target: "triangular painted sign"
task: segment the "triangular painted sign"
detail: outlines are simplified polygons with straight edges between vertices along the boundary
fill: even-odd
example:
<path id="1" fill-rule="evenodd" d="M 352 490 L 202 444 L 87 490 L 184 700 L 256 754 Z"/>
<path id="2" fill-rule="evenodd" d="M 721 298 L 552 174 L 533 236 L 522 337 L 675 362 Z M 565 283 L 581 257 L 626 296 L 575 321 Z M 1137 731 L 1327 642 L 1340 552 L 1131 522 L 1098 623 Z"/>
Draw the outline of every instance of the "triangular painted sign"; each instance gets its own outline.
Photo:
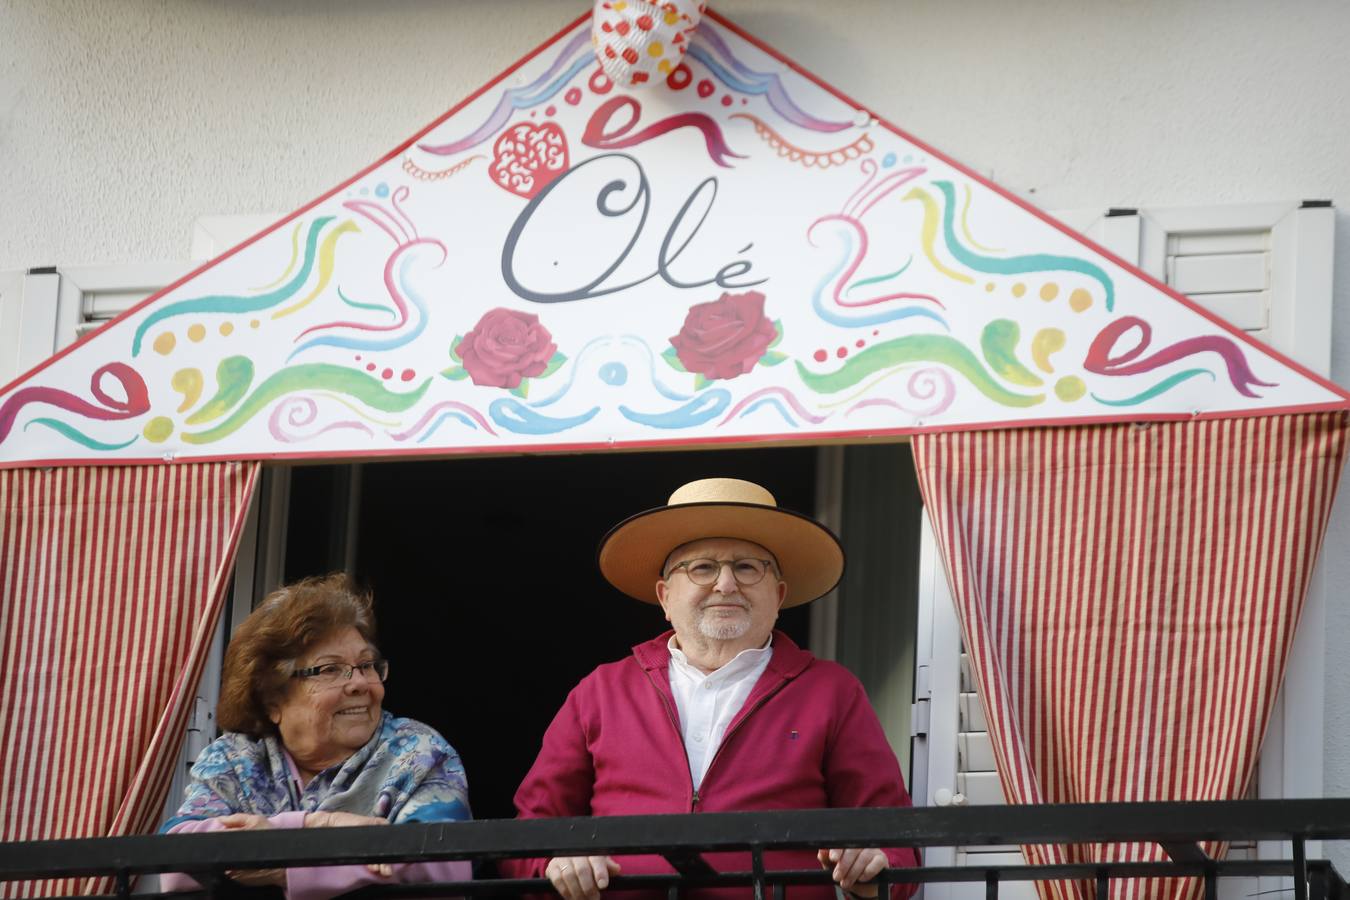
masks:
<path id="1" fill-rule="evenodd" d="M 1235 415 L 1348 407 L 1345 393 L 1240 334 L 978 176 L 883 122 L 709 11 L 684 61 L 665 82 L 625 94 L 599 71 L 585 15 L 371 169 L 180 281 L 0 393 L 0 465 L 203 458 L 350 457 L 628 447 L 895 435 L 929 429 Z"/>

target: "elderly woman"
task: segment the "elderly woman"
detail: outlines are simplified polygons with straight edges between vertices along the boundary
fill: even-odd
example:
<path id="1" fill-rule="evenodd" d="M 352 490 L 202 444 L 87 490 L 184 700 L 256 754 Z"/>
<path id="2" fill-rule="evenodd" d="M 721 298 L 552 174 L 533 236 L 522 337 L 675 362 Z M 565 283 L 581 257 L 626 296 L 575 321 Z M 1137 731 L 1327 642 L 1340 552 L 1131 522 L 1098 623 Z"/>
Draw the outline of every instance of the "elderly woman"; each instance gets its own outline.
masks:
<path id="1" fill-rule="evenodd" d="M 244 829 L 319 827 L 464 820 L 470 818 L 465 773 L 456 752 L 438 733 L 417 721 L 394 717 L 381 709 L 389 667 L 374 645 L 374 622 L 369 596 L 356 592 L 344 574 L 302 580 L 272 593 L 238 628 L 225 655 L 218 721 L 225 734 L 202 751 L 194 766 L 182 806 L 160 831 L 181 833 Z M 389 865 L 315 867 L 230 873 L 242 883 L 284 887 L 291 900 L 320 900 L 371 883 L 467 880 L 471 874 L 467 861 Z M 169 874 L 162 881 L 165 890 L 193 889 L 197 883 L 183 874 Z"/>

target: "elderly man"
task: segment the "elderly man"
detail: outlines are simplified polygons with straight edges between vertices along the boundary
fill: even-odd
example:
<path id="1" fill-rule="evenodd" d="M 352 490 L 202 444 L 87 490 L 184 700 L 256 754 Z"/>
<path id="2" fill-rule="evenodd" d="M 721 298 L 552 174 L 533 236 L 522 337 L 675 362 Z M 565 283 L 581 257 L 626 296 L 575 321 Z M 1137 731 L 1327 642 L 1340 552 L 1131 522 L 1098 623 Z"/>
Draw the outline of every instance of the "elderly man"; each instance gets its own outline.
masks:
<path id="1" fill-rule="evenodd" d="M 771 493 L 756 485 L 733 479 L 706 479 L 680 487 L 665 505 L 620 522 L 601 542 L 599 568 L 610 583 L 633 598 L 659 603 L 674 630 L 635 647 L 631 657 L 599 667 L 574 688 L 545 734 L 539 756 L 514 797 L 521 818 L 910 805 L 899 767 L 860 683 L 840 665 L 816 659 L 773 628 L 781 608 L 810 602 L 833 588 L 843 573 L 843 552 L 832 532 L 810 518 L 777 507 Z M 546 876 L 566 900 L 596 900 L 613 875 L 673 871 L 661 857 L 582 856 L 507 862 L 503 869 L 517 877 Z M 885 867 L 918 865 L 913 849 L 827 849 L 765 853 L 767 867 L 798 869 L 821 863 L 841 888 L 860 896 L 876 896 L 872 879 Z M 707 854 L 710 865 L 721 871 L 749 870 L 748 854 Z M 791 896 L 834 897 L 833 888 L 795 887 Z M 744 891 L 704 891 L 706 897 L 744 896 Z"/>

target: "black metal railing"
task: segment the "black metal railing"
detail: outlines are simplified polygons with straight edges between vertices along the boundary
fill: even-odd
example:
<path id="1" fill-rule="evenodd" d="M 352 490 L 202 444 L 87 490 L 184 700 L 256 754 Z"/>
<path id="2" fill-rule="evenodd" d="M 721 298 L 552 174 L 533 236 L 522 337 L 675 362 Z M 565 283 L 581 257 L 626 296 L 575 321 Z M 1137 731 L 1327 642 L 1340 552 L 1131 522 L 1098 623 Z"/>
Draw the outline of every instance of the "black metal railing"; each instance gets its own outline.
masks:
<path id="1" fill-rule="evenodd" d="M 397 827 L 310 829 L 26 842 L 0 844 L 0 881 L 112 876 L 118 888 L 109 898 L 126 898 L 137 875 L 185 871 L 205 886 L 201 892 L 141 896 L 226 897 L 247 891 L 225 876 L 227 871 L 358 863 L 445 860 L 495 861 L 509 858 L 596 854 L 653 854 L 665 857 L 676 871 L 668 875 L 616 876 L 608 893 L 656 889 L 672 897 L 699 887 L 747 887 L 755 898 L 791 896 L 791 886 L 830 882 L 823 870 L 775 870 L 764 866 L 764 852 L 769 850 L 877 846 L 945 847 L 1002 844 L 1158 843 L 1170 858 L 1159 862 L 1093 862 L 1049 866 L 991 865 L 884 870 L 878 880 L 884 891 L 889 885 L 983 881 L 987 900 L 996 900 L 1004 882 L 1067 879 L 1093 880 L 1102 898 L 1114 879 L 1194 876 L 1203 879 L 1207 900 L 1216 900 L 1218 879 L 1240 876 L 1282 876 L 1290 879 L 1294 900 L 1350 900 L 1340 875 L 1327 861 L 1306 859 L 1306 841 L 1350 837 L 1350 799 L 1301 800 L 786 811 L 401 825 Z M 498 896 L 550 890 L 544 879 L 484 879 L 469 882 L 366 886 L 345 896 L 357 900 L 455 895 Z M 1203 852 L 1200 841 L 1291 841 L 1292 858 L 1279 860 L 1215 860 Z M 701 858 L 704 852 L 748 852 L 750 870 L 718 873 Z"/>

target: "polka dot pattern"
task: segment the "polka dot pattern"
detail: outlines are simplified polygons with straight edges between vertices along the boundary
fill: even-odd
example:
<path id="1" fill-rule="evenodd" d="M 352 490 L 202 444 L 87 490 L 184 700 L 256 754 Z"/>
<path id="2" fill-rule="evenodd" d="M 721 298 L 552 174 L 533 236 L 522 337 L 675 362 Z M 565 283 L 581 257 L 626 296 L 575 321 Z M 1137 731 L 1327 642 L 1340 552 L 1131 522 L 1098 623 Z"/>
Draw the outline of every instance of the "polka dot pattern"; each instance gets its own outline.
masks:
<path id="1" fill-rule="evenodd" d="M 706 6 L 706 0 L 667 0 L 657 3 L 646 0 L 596 0 L 592 20 L 592 39 L 597 58 L 603 70 L 613 83 L 628 88 L 649 84 L 673 76 L 679 68 Z"/>

